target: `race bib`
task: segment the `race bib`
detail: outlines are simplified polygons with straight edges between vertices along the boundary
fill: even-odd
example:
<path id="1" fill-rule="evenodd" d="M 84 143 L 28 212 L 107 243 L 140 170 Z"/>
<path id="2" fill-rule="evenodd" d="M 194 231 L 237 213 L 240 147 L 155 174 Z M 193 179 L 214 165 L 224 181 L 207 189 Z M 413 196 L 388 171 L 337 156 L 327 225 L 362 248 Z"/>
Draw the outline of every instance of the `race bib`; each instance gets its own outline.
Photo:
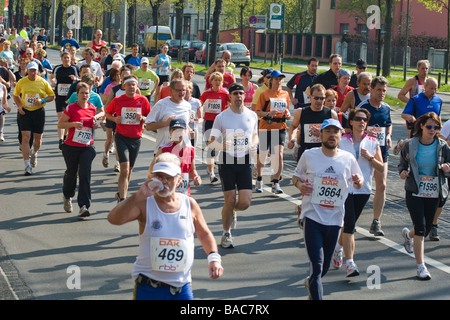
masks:
<path id="1" fill-rule="evenodd" d="M 197 119 L 196 113 L 198 113 L 194 110 L 190 110 L 190 120 L 188 121 L 193 122 Z"/>
<path id="2" fill-rule="evenodd" d="M 71 84 L 65 84 L 59 83 L 57 86 L 57 94 L 60 96 L 67 96 L 70 88 Z"/>
<path id="3" fill-rule="evenodd" d="M 275 110 L 279 113 L 283 113 L 286 111 L 287 107 L 287 102 L 285 98 L 270 98 L 270 110 Z"/>
<path id="4" fill-rule="evenodd" d="M 141 108 L 123 107 L 121 113 L 121 124 L 130 125 L 136 125 L 140 123 L 140 121 L 137 117 L 137 114 L 141 114 Z"/>
<path id="5" fill-rule="evenodd" d="M 159 75 L 167 75 L 169 74 L 169 70 L 168 67 L 160 67 L 159 70 Z"/>
<path id="6" fill-rule="evenodd" d="M 37 99 L 41 99 L 40 98 L 39 94 L 25 94 L 25 106 L 28 107 L 34 107 L 34 103 Z"/>
<path id="7" fill-rule="evenodd" d="M 321 143 L 321 138 L 312 134 L 313 129 L 321 130 L 320 129 L 321 125 L 320 123 L 314 124 L 304 124 L 304 142 L 307 143 Z"/>
<path id="8" fill-rule="evenodd" d="M 74 134 L 72 140 L 73 142 L 85 145 L 90 145 L 90 144 L 92 137 L 92 128 L 88 127 L 82 127 L 82 129 L 75 129 Z"/>
<path id="9" fill-rule="evenodd" d="M 221 111 L 222 103 L 220 99 L 207 99 L 205 102 L 205 113 L 210 113 L 219 114 Z"/>
<path id="10" fill-rule="evenodd" d="M 311 101 L 309 96 L 304 92 L 302 93 L 303 95 L 304 104 L 311 104 Z"/>
<path id="11" fill-rule="evenodd" d="M 148 79 L 139 79 L 138 81 L 138 85 L 140 90 L 153 90 L 154 86 L 154 82 L 152 80 Z"/>
<path id="12" fill-rule="evenodd" d="M 187 264 L 188 246 L 186 240 L 166 238 L 152 237 L 151 244 L 151 258 L 152 268 L 154 271 L 171 272 L 183 272 Z"/>
<path id="13" fill-rule="evenodd" d="M 344 202 L 343 196 L 345 188 L 345 182 L 336 178 L 330 177 L 314 177 L 314 183 L 313 192 L 311 195 L 311 202 L 318 205 L 331 206 L 343 206 Z"/>
<path id="14" fill-rule="evenodd" d="M 376 133 L 376 138 L 380 145 L 381 146 L 385 146 L 386 144 L 386 127 L 376 127 L 372 126 L 367 128 L 372 132 Z"/>
<path id="15" fill-rule="evenodd" d="M 421 175 L 419 178 L 419 190 L 417 194 L 413 194 L 413 196 L 425 198 L 438 198 L 439 196 L 439 192 L 438 194 L 439 189 L 438 184 L 438 177 L 425 176 Z"/>
<path id="16" fill-rule="evenodd" d="M 181 185 L 176 188 L 176 192 L 182 193 L 183 194 L 188 195 L 189 185 L 189 173 L 182 173 L 182 178 Z"/>
<path id="17" fill-rule="evenodd" d="M 227 140 L 231 140 L 231 149 L 227 152 L 232 155 L 238 157 L 242 157 L 246 155 L 248 151 L 250 145 L 251 137 L 250 135 L 245 133 L 246 132 L 232 132 L 234 133 L 229 135 Z"/>

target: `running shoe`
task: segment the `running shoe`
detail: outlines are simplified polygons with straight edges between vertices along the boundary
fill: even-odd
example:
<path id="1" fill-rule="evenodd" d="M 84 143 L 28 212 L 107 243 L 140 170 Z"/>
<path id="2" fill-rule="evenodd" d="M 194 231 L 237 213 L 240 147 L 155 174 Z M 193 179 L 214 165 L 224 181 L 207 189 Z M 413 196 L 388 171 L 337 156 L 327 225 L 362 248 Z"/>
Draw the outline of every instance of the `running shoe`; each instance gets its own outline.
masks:
<path id="1" fill-rule="evenodd" d="M 83 217 L 82 218 L 90 216 L 89 210 L 87 209 L 85 205 L 83 205 L 80 209 L 79 213 L 79 217 Z"/>
<path id="2" fill-rule="evenodd" d="M 306 289 L 308 293 L 308 300 L 312 300 L 312 297 L 310 291 L 310 285 L 309 281 L 310 277 L 308 276 L 305 280 L 304 284 Z"/>
<path id="3" fill-rule="evenodd" d="M 227 232 L 223 234 L 221 241 L 221 246 L 224 248 L 233 248 L 234 246 L 231 234 L 228 232 Z"/>
<path id="4" fill-rule="evenodd" d="M 59 150 L 62 150 L 62 147 L 64 143 L 64 140 L 62 139 L 60 139 L 58 144 L 59 148 Z"/>
<path id="5" fill-rule="evenodd" d="M 355 263 L 351 263 L 347 265 L 346 266 L 346 270 L 347 274 L 346 277 L 354 277 L 359 275 L 359 271 Z"/>
<path id="6" fill-rule="evenodd" d="M 212 172 L 208 172 L 208 173 L 210 177 L 210 182 L 213 183 L 217 182 L 218 180 L 218 179 L 213 171 Z"/>
<path id="7" fill-rule="evenodd" d="M 109 166 L 109 156 L 108 152 L 106 155 L 104 152 L 103 156 L 102 163 L 105 169 L 106 168 Z"/>
<path id="8" fill-rule="evenodd" d="M 410 238 L 409 235 L 410 230 L 406 227 L 402 229 L 402 235 L 405 241 L 404 242 L 404 246 L 405 250 L 409 253 L 413 253 L 414 252 L 413 247 L 413 239 Z"/>
<path id="9" fill-rule="evenodd" d="M 430 231 L 429 238 L 430 241 L 439 241 L 440 239 L 440 238 L 438 234 L 438 225 L 433 225 Z"/>
<path id="10" fill-rule="evenodd" d="M 35 168 L 37 164 L 37 152 L 32 151 L 31 153 L 30 160 L 30 164 L 32 168 Z"/>
<path id="11" fill-rule="evenodd" d="M 4 142 L 5 140 L 3 132 L 0 132 L 0 142 Z"/>
<path id="12" fill-rule="evenodd" d="M 114 167 L 114 172 L 120 172 L 120 165 L 117 161 Z"/>
<path id="13" fill-rule="evenodd" d="M 334 268 L 337 269 L 341 268 L 341 267 L 343 263 L 343 251 L 341 250 L 334 250 L 332 262 Z"/>
<path id="14" fill-rule="evenodd" d="M 29 176 L 32 175 L 32 167 L 30 166 L 26 166 L 24 173 L 25 176 Z"/>
<path id="15" fill-rule="evenodd" d="M 255 187 L 255 191 L 258 193 L 262 193 L 263 189 L 262 191 L 262 181 L 258 180 L 256 180 Z"/>
<path id="16" fill-rule="evenodd" d="M 427 269 L 426 266 L 422 265 L 419 265 L 417 271 L 417 278 L 419 278 L 421 280 L 429 280 L 431 279 L 431 275 Z"/>
<path id="17" fill-rule="evenodd" d="M 68 198 L 68 199 L 63 196 L 64 206 L 63 206 L 65 211 L 68 213 L 71 213 L 73 209 L 72 207 L 71 198 Z"/>
<path id="18" fill-rule="evenodd" d="M 393 151 L 394 155 L 398 155 L 400 152 L 402 148 L 401 144 L 406 140 L 403 139 L 399 139 Z"/>
<path id="19" fill-rule="evenodd" d="M 374 219 L 370 227 L 369 231 L 370 233 L 375 235 L 376 236 L 384 236 L 384 233 L 381 228 L 381 225 L 378 219 Z"/>
<path id="20" fill-rule="evenodd" d="M 273 183 L 272 186 L 272 193 L 279 194 L 283 193 L 283 191 L 280 187 L 280 184 L 278 183 Z"/>

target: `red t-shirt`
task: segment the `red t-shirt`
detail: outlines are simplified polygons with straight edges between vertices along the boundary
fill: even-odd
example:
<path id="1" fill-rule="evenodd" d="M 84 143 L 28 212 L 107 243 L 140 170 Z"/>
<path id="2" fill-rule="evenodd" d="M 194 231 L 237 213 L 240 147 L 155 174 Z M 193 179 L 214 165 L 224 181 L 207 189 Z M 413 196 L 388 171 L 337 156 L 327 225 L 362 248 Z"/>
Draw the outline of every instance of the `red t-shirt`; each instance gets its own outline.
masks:
<path id="1" fill-rule="evenodd" d="M 339 111 L 344 101 L 345 97 L 345 95 L 349 92 L 354 90 L 354 88 L 350 86 L 347 86 L 345 91 L 343 92 L 345 93 L 341 93 L 340 89 L 339 91 L 339 87 L 338 85 L 331 88 L 336 91 L 338 95 L 338 98 L 336 103 L 336 107 L 337 111 Z"/>
<path id="2" fill-rule="evenodd" d="M 143 127 L 142 123 L 136 119 L 136 114 L 140 112 L 143 116 L 147 116 L 151 109 L 147 98 L 144 96 L 136 94 L 132 99 L 125 94 L 114 98 L 111 102 L 106 108 L 106 112 L 112 115 L 116 112 L 116 116 L 121 116 L 121 123 L 116 125 L 116 132 L 126 137 L 133 138 L 137 138 L 142 137 Z"/>
<path id="3" fill-rule="evenodd" d="M 166 152 L 172 153 L 179 157 L 181 161 L 182 184 L 177 190 L 178 192 L 186 193 L 189 197 L 190 195 L 189 172 L 191 171 L 193 162 L 195 157 L 195 148 L 191 146 L 187 146 L 181 147 L 173 142 L 172 141 L 160 147 L 163 153 Z"/>
<path id="4" fill-rule="evenodd" d="M 93 130 L 92 128 L 94 120 L 93 119 L 96 114 L 96 107 L 89 103 L 87 108 L 81 108 L 76 102 L 69 105 L 65 108 L 64 112 L 69 118 L 69 122 L 79 122 L 83 121 L 83 127 L 81 130 L 74 128 L 68 128 L 68 135 L 64 143 L 71 146 L 80 147 L 85 147 L 91 145 L 93 142 Z"/>
<path id="5" fill-rule="evenodd" d="M 225 72 L 223 75 L 223 88 L 228 89 L 231 84 L 235 82 L 235 77 Z M 209 80 L 210 76 L 209 74 L 206 80 L 205 90 L 211 89 L 212 87 L 211 83 Z"/>
<path id="6" fill-rule="evenodd" d="M 204 92 L 199 99 L 202 103 L 204 111 L 204 120 L 211 120 L 213 121 L 218 114 L 227 108 L 227 105 L 230 100 L 228 91 L 222 88 L 221 87 L 218 91 L 214 91 L 210 89 Z"/>

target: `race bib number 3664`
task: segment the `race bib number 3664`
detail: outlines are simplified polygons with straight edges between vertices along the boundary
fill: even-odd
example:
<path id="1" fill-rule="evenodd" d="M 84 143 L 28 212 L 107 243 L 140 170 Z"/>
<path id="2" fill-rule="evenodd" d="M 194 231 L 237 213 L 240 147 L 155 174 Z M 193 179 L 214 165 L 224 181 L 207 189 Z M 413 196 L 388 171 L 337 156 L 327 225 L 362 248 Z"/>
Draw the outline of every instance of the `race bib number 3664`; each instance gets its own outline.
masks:
<path id="1" fill-rule="evenodd" d="M 345 184 L 344 181 L 329 177 L 314 177 L 314 187 L 313 192 L 311 196 L 311 202 L 315 204 L 327 206 L 342 206 L 344 202 L 343 196 L 345 188 Z"/>

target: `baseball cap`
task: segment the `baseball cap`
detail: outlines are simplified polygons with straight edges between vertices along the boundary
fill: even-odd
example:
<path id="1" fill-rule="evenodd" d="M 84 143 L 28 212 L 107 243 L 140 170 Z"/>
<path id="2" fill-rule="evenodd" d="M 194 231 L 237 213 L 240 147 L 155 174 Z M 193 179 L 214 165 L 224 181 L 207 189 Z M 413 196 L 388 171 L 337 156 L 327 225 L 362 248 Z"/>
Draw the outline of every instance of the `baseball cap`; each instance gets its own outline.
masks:
<path id="1" fill-rule="evenodd" d="M 113 60 L 122 60 L 122 56 L 120 54 L 116 54 L 113 56 Z"/>
<path id="2" fill-rule="evenodd" d="M 343 128 L 341 124 L 338 120 L 331 118 L 324 120 L 320 128 L 320 132 L 321 131 L 327 127 L 332 126 L 336 127 L 342 130 L 343 130 Z"/>
<path id="3" fill-rule="evenodd" d="M 28 62 L 27 69 L 33 69 L 37 70 L 39 69 L 37 63 L 33 61 L 29 63 Z"/>
<path id="4" fill-rule="evenodd" d="M 271 73 L 270 78 L 278 77 L 282 77 L 285 78 L 286 76 L 284 74 L 277 70 L 273 70 Z"/>
<path id="5" fill-rule="evenodd" d="M 177 175 L 181 175 L 181 167 L 176 165 L 176 164 L 169 162 L 158 162 L 154 164 L 152 171 L 152 173 L 158 173 L 156 172 L 164 173 L 173 177 Z"/>
<path id="6" fill-rule="evenodd" d="M 230 94 L 234 91 L 239 90 L 245 91 L 245 90 L 244 86 L 238 83 L 233 83 L 229 86 L 228 90 Z"/>
<path id="7" fill-rule="evenodd" d="M 110 49 L 115 50 L 119 50 L 119 46 L 116 44 L 111 44 Z"/>
<path id="8" fill-rule="evenodd" d="M 266 68 L 268 69 L 263 69 L 265 70 L 261 71 L 261 75 L 265 76 L 272 73 L 273 69 L 269 68 Z"/>
<path id="9" fill-rule="evenodd" d="M 363 59 L 358 59 L 356 63 L 356 67 L 361 68 L 367 68 L 368 64 L 367 66 L 366 60 L 365 62 Z"/>
<path id="10" fill-rule="evenodd" d="M 169 130 L 171 130 L 173 128 L 181 128 L 186 129 L 186 122 L 182 119 L 172 119 L 169 126 Z"/>
<path id="11" fill-rule="evenodd" d="M 147 57 L 143 57 L 141 60 L 141 64 L 145 63 L 149 64 L 149 61 Z"/>

